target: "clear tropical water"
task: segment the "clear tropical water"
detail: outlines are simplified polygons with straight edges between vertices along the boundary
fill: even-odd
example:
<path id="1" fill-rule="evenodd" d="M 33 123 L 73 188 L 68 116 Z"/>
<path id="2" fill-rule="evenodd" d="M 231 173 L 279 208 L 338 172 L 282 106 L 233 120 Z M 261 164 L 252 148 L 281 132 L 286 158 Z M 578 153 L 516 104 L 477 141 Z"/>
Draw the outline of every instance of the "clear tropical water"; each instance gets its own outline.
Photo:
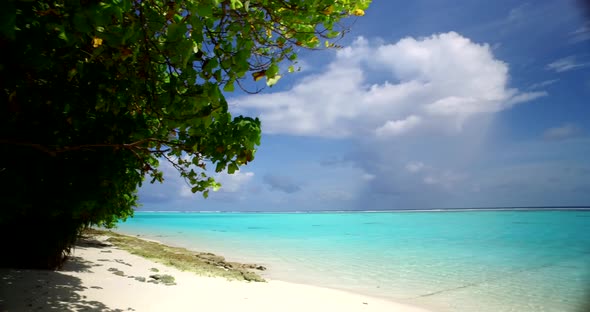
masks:
<path id="1" fill-rule="evenodd" d="M 218 253 L 237 260 L 260 263 L 269 267 L 269 277 L 348 290 L 386 298 L 428 308 L 434 311 L 560 311 L 587 311 L 582 307 L 590 294 L 590 211 L 470 211 L 463 212 L 316 213 L 271 214 L 209 213 L 137 213 L 135 217 L 119 226 L 119 231 L 149 237 L 171 244 Z"/>

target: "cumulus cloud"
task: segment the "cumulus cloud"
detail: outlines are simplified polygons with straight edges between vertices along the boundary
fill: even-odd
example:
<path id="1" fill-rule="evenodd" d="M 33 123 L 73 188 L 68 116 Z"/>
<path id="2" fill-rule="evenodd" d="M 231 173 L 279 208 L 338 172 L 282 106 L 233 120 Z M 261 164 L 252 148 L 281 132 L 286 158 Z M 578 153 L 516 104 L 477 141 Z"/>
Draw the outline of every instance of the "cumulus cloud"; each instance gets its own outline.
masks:
<path id="1" fill-rule="evenodd" d="M 294 193 L 300 191 L 301 187 L 294 181 L 290 177 L 278 175 L 267 174 L 263 178 L 263 182 L 268 185 L 269 185 L 271 190 L 281 191 L 287 193 Z"/>
<path id="2" fill-rule="evenodd" d="M 378 137 L 391 136 L 395 136 L 403 134 L 411 130 L 420 124 L 421 120 L 421 117 L 412 115 L 404 119 L 400 120 L 391 121 L 387 121 L 384 125 L 376 129 L 376 134 Z"/>
<path id="3" fill-rule="evenodd" d="M 219 182 L 222 186 L 220 190 L 221 192 L 225 192 L 234 193 L 242 190 L 244 186 L 248 184 L 252 180 L 254 176 L 253 172 L 240 171 L 236 171 L 234 174 L 222 173 L 217 174 L 215 178 L 217 182 Z"/>
<path id="4" fill-rule="evenodd" d="M 550 128 L 544 131 L 543 138 L 547 140 L 562 140 L 570 138 L 577 136 L 581 133 L 581 129 L 576 125 L 572 123 L 567 123 L 560 126 Z"/>
<path id="5" fill-rule="evenodd" d="M 225 194 L 238 193 L 244 190 L 244 188 L 254 177 L 254 172 L 237 171 L 232 174 L 229 174 L 225 172 L 218 173 L 213 176 L 217 182 L 221 184 L 221 188 L 215 193 L 220 194 Z M 180 195 L 183 197 L 191 197 L 195 195 L 191 191 L 189 186 L 184 183 L 180 188 Z M 214 192 L 211 196 L 215 197 Z"/>
<path id="6" fill-rule="evenodd" d="M 463 123 L 473 116 L 501 111 L 515 104 L 546 95 L 546 92 L 521 92 L 508 86 L 508 65 L 495 58 L 488 44 L 477 44 L 453 31 L 424 38 L 405 38 L 395 43 L 373 44 L 361 37 L 357 38 L 352 46 L 339 50 L 324 72 L 307 76 L 286 91 L 233 98 L 232 104 L 239 109 L 248 110 L 258 114 L 263 122 L 263 131 L 270 133 L 327 137 L 400 136 L 421 130 L 456 132 L 461 131 Z M 383 78 L 375 82 L 376 77 Z"/>
<path id="7" fill-rule="evenodd" d="M 163 172 L 164 183 L 155 182 L 155 183 L 144 182 L 139 192 L 142 203 L 165 203 L 182 197 L 186 197 L 186 188 L 190 194 L 192 194 L 184 179 L 180 176 L 177 170 L 168 161 L 161 159 L 160 164 L 158 169 Z"/>
<path id="8" fill-rule="evenodd" d="M 165 180 L 164 183 L 144 183 L 139 192 L 142 203 L 150 205 L 157 204 L 183 203 L 182 207 L 193 207 L 197 201 L 202 200 L 202 193 L 195 194 L 191 192 L 191 188 L 171 163 L 165 160 L 161 160 L 159 168 L 162 172 Z M 218 192 L 210 192 L 210 199 L 235 200 L 240 199 L 248 189 L 247 187 L 252 181 L 255 175 L 253 172 L 243 171 L 237 171 L 233 174 L 221 173 L 210 174 L 214 179 L 222 185 Z"/>

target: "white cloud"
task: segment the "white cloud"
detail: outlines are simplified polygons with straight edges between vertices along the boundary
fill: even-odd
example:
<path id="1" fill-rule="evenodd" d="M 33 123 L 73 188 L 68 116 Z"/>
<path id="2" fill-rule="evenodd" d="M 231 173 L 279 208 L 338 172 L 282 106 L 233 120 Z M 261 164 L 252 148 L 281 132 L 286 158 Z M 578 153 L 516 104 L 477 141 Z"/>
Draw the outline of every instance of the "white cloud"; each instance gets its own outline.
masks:
<path id="1" fill-rule="evenodd" d="M 376 135 L 379 137 L 395 136 L 403 134 L 411 130 L 420 124 L 421 120 L 421 117 L 412 115 L 404 119 L 400 120 L 391 121 L 387 121 L 384 125 L 376 129 Z"/>
<path id="2" fill-rule="evenodd" d="M 586 22 L 586 23 L 574 31 L 570 33 L 570 42 L 573 43 L 584 42 L 582 41 L 590 40 L 590 22 Z"/>
<path id="3" fill-rule="evenodd" d="M 486 44 L 477 44 L 454 32 L 450 32 L 419 39 L 408 37 L 394 43 L 372 44 L 364 38 L 357 38 L 353 45 L 338 51 L 334 59 L 321 74 L 308 75 L 286 91 L 240 97 L 231 100 L 235 108 L 258 112 L 263 124 L 263 132 L 326 137 L 352 137 L 375 136 L 399 137 L 422 129 L 439 133 L 453 133 L 462 130 L 462 124 L 477 115 L 498 112 L 518 103 L 547 95 L 543 92 L 523 93 L 508 87 L 508 65 L 494 58 L 490 47 Z"/>
<path id="4" fill-rule="evenodd" d="M 243 190 L 244 186 L 252 180 L 254 176 L 254 172 L 247 172 L 237 171 L 233 174 L 229 174 L 225 172 L 215 174 L 213 176 L 217 182 L 221 184 L 221 187 L 216 193 L 237 193 Z M 186 198 L 196 196 L 191 191 L 190 187 L 183 181 L 179 179 L 178 184 L 179 190 L 179 195 Z M 201 196 L 200 193 L 196 195 Z M 170 183 L 167 180 L 166 183 Z M 215 193 L 210 193 L 212 195 Z"/>
<path id="5" fill-rule="evenodd" d="M 523 20 L 526 16 L 526 12 L 531 9 L 530 8 L 530 3 L 525 3 L 521 5 L 510 10 L 510 11 L 507 18 L 507 22 L 519 22 Z"/>
<path id="6" fill-rule="evenodd" d="M 436 185 L 448 190 L 453 189 L 454 185 L 466 179 L 466 175 L 457 173 L 450 170 L 445 171 L 441 172 L 424 177 L 423 182 L 428 185 Z"/>
<path id="7" fill-rule="evenodd" d="M 564 72 L 584 67 L 590 65 L 590 63 L 579 63 L 576 58 L 575 56 L 569 56 L 557 60 L 547 65 L 546 67 L 548 70 L 552 70 L 558 73 Z"/>
<path id="8" fill-rule="evenodd" d="M 434 185 L 432 184 L 437 184 L 438 182 L 439 181 L 435 178 L 431 176 L 428 176 L 423 179 L 423 180 L 425 184 Z"/>
<path id="9" fill-rule="evenodd" d="M 237 171 L 233 174 L 223 173 L 219 173 L 214 176 L 215 180 L 221 184 L 222 186 L 219 191 L 221 192 L 232 193 L 238 192 L 242 190 L 244 185 L 251 181 L 254 176 L 254 172 Z"/>
<path id="10" fill-rule="evenodd" d="M 546 80 L 538 83 L 535 83 L 529 86 L 528 89 L 538 89 L 546 87 L 550 85 L 554 84 L 560 80 L 558 79 L 554 79 L 550 80 Z"/>
<path id="11" fill-rule="evenodd" d="M 181 185 L 179 193 L 180 196 L 185 198 L 189 198 L 195 195 L 192 193 L 191 188 L 187 185 Z M 167 183 L 169 183 L 168 180 Z"/>
<path id="12" fill-rule="evenodd" d="M 423 168 L 424 170 L 424 164 L 421 162 L 410 162 L 406 164 L 405 169 L 410 172 L 415 173 L 421 171 Z"/>
<path id="13" fill-rule="evenodd" d="M 547 129 L 543 134 L 543 138 L 547 140 L 562 140 L 570 138 L 576 136 L 580 134 L 580 128 L 576 125 L 571 123 L 567 123 L 560 126 Z"/>
<path id="14" fill-rule="evenodd" d="M 532 92 L 522 93 L 515 95 L 506 102 L 507 105 L 510 106 L 521 103 L 533 100 L 540 97 L 547 96 L 548 94 L 547 92 L 543 91 L 535 91 L 537 92 Z"/>

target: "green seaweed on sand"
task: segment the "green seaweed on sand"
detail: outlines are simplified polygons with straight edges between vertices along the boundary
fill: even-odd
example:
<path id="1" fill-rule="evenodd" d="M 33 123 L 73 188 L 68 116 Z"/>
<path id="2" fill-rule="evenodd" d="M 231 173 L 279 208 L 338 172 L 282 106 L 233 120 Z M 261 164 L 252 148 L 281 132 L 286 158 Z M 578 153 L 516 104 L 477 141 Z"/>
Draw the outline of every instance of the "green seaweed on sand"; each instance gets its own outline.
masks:
<path id="1" fill-rule="evenodd" d="M 265 279 L 250 270 L 266 270 L 263 266 L 252 264 L 243 264 L 226 261 L 224 257 L 210 253 L 192 251 L 185 248 L 168 246 L 154 241 L 149 241 L 135 237 L 120 234 L 110 231 L 92 229 L 88 229 L 82 234 L 88 236 L 96 236 L 101 235 L 108 236 L 107 242 L 108 242 L 121 249 L 159 263 L 185 271 L 193 272 L 199 275 L 213 277 L 222 277 L 232 280 L 241 280 L 259 282 L 265 282 Z"/>
<path id="2" fill-rule="evenodd" d="M 158 283 L 170 286 L 171 285 L 176 285 L 175 280 L 176 279 L 172 276 L 167 274 L 161 274 L 163 275 L 157 274 L 155 275 L 150 275 L 150 278 L 157 283 Z"/>

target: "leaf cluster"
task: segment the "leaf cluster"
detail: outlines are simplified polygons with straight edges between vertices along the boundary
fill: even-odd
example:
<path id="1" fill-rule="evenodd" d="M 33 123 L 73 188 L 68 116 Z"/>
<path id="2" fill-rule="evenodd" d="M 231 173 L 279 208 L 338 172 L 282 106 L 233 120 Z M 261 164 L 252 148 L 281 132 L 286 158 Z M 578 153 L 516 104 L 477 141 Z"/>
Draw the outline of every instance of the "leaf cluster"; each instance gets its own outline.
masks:
<path id="1" fill-rule="evenodd" d="M 349 16 L 362 16 L 370 0 L 106 0 L 42 0 L 38 1 L 9 1 L 1 4 L 0 47 L 11 54 L 1 59 L 0 67 L 1 98 L 0 115 L 0 168 L 1 194 L 11 208 L 0 214 L 0 225 L 28 215 L 67 218 L 83 226 L 94 225 L 112 226 L 119 220 L 130 216 L 137 205 L 136 189 L 147 175 L 152 183 L 164 179 L 158 166 L 161 161 L 170 162 L 186 180 L 193 192 L 203 192 L 204 197 L 220 186 L 207 172 L 207 166 L 213 166 L 215 171 L 233 173 L 254 159 L 256 148 L 260 143 L 261 125 L 257 118 L 230 115 L 224 93 L 243 88 L 244 79 L 265 79 L 270 87 L 279 80 L 282 61 L 295 62 L 299 48 L 337 47 L 336 42 L 347 30 L 339 22 Z"/>

